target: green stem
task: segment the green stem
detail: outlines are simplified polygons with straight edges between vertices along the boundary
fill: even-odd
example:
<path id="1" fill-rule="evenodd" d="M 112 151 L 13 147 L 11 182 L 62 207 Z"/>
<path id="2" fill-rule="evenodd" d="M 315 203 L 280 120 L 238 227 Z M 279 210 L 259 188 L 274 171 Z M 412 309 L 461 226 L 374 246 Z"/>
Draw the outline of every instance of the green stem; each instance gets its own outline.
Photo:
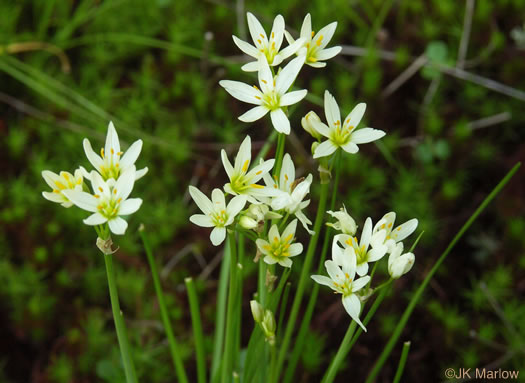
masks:
<path id="1" fill-rule="evenodd" d="M 185 282 L 190 305 L 191 316 L 197 357 L 197 379 L 198 383 L 206 383 L 206 364 L 205 357 L 204 340 L 197 293 L 195 287 L 195 285 L 192 278 L 185 278 Z"/>
<path id="2" fill-rule="evenodd" d="M 404 343 L 402 353 L 394 379 L 393 383 L 398 383 L 402 380 L 401 379 L 404 369 L 408 355 L 410 347 L 410 341 L 408 341 Z"/>
<path id="3" fill-rule="evenodd" d="M 354 333 L 356 329 L 357 323 L 352 320 L 342 341 L 339 348 L 322 381 L 322 383 L 331 383 L 334 379 L 337 372 L 342 361 L 345 357 L 347 353 L 346 350 L 350 343 Z"/>
<path id="4" fill-rule="evenodd" d="M 235 310 L 237 273 L 236 244 L 235 232 L 233 231 L 228 233 L 228 237 L 230 250 L 230 279 L 228 297 L 228 305 L 226 317 L 226 334 L 224 352 L 224 356 L 221 374 L 221 379 L 222 383 L 231 383 L 234 357 L 235 329 L 234 323 L 235 321 Z"/>
<path id="5" fill-rule="evenodd" d="M 117 288 L 115 278 L 115 273 L 113 265 L 113 256 L 110 254 L 104 254 L 105 263 L 106 267 L 110 297 L 115 325 L 123 362 L 125 373 L 127 383 L 136 383 L 138 382 L 133 362 L 125 325 L 122 312 L 120 308 Z"/>
<path id="6" fill-rule="evenodd" d="M 143 242 L 150 268 L 158 301 L 164 328 L 167 336 L 172 359 L 179 382 L 187 383 L 188 381 L 182 359 L 179 353 L 177 344 L 171 324 L 170 318 L 161 284 L 157 265 L 152 252 L 149 240 L 143 226 L 140 227 L 139 233 Z"/>
<path id="7" fill-rule="evenodd" d="M 311 237 L 305 258 L 296 293 L 293 302 L 286 328 L 284 337 L 281 345 L 276 368 L 275 378 L 278 379 L 286 357 L 288 354 L 288 349 L 291 339 L 292 334 L 295 328 L 295 324 L 306 285 L 309 279 L 310 268 L 316 248 L 320 233 L 323 219 L 325 212 L 329 188 L 329 183 L 321 184 L 321 194 L 313 230 L 315 231 L 315 234 Z"/>
<path id="8" fill-rule="evenodd" d="M 308 335 L 309 326 L 316 303 L 320 286 L 315 284 L 309 299 L 306 311 L 302 321 L 300 329 L 287 367 L 285 373 L 284 382 L 288 383 L 292 381 L 295 370 L 303 350 L 305 340 Z M 340 151 L 338 151 L 334 159 L 335 167 L 335 175 L 334 186 L 332 192 L 330 204 L 330 210 L 334 211 L 336 202 L 342 162 L 342 157 Z M 330 227 L 327 227 L 325 232 L 322 249 L 317 271 L 317 275 L 321 273 L 329 247 L 331 234 L 332 231 Z"/>
<path id="9" fill-rule="evenodd" d="M 279 178 L 282 165 L 285 147 L 286 134 L 282 133 L 278 133 L 278 141 L 276 151 L 276 158 L 273 173 L 273 175 Z"/>
<path id="10" fill-rule="evenodd" d="M 485 199 L 459 231 L 436 262 L 412 298 L 396 327 L 392 335 L 386 345 L 368 377 L 365 383 L 370 383 L 374 381 L 393 349 L 414 309 L 431 279 L 456 244 L 476 219 L 491 202 L 517 171 L 521 165 L 519 161 L 497 185 Z"/>

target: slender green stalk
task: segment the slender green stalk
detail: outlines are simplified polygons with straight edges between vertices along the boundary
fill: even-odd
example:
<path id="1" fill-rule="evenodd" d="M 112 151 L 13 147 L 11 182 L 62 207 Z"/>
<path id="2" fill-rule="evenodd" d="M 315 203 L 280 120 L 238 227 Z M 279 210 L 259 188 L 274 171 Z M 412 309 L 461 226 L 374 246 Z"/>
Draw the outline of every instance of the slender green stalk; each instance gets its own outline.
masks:
<path id="1" fill-rule="evenodd" d="M 192 278 L 185 278 L 185 282 L 189 299 L 193 330 L 195 342 L 197 361 L 197 379 L 198 383 L 206 383 L 206 364 L 205 357 L 204 340 L 197 293 L 195 287 L 195 285 Z"/>
<path id="2" fill-rule="evenodd" d="M 292 381 L 296 367 L 301 355 L 306 337 L 307 337 L 310 323 L 317 300 L 320 285 L 314 283 L 314 286 L 308 302 L 307 308 L 301 322 L 301 326 L 288 364 L 285 373 L 284 382 L 288 383 Z M 334 159 L 335 171 L 335 177 L 330 204 L 330 210 L 334 211 L 337 198 L 342 162 L 342 156 L 340 151 L 338 151 Z M 321 254 L 317 270 L 317 274 L 321 273 L 328 250 L 332 231 L 330 227 L 327 227 L 325 232 Z"/>
<path id="3" fill-rule="evenodd" d="M 305 258 L 298 285 L 288 320 L 285 332 L 278 357 L 275 376 L 278 380 L 285 359 L 288 354 L 288 349 L 293 331 L 295 328 L 295 324 L 306 285 L 309 278 L 310 268 L 320 234 L 323 218 L 325 211 L 329 188 L 329 183 L 321 184 L 321 193 L 317 212 L 313 230 L 315 231 L 315 234 L 311 237 Z"/>
<path id="4" fill-rule="evenodd" d="M 217 304 L 217 311 L 215 323 L 214 350 L 213 350 L 211 374 L 212 380 L 214 383 L 219 375 L 219 368 L 222 358 L 225 324 L 228 286 L 230 259 L 230 241 L 228 237 L 224 250 L 224 255 L 221 266 L 219 281 Z"/>
<path id="5" fill-rule="evenodd" d="M 282 332 L 282 326 L 284 319 L 284 318 L 286 311 L 289 294 L 291 286 L 291 282 L 287 282 L 284 288 L 284 290 L 281 301 L 279 311 L 279 318 L 278 320 L 276 336 L 277 340 Z"/>
<path id="6" fill-rule="evenodd" d="M 133 362 L 131 355 L 131 351 L 127 335 L 126 327 L 123 319 L 123 315 L 120 308 L 117 288 L 115 278 L 115 273 L 113 265 L 113 256 L 110 254 L 104 254 L 105 263 L 106 267 L 110 297 L 115 325 L 122 358 L 125 372 L 126 380 L 127 383 L 136 383 L 138 382 Z"/>
<path id="7" fill-rule="evenodd" d="M 497 185 L 485 199 L 459 231 L 436 262 L 422 283 L 413 296 L 410 302 L 397 325 L 394 331 L 369 375 L 365 383 L 370 383 L 374 381 L 387 359 L 401 334 L 424 291 L 433 276 L 456 244 L 476 219 L 491 202 L 517 171 L 521 165 L 519 161 Z"/>
<path id="8" fill-rule="evenodd" d="M 342 342 L 323 379 L 321 383 L 332 383 L 341 363 L 347 354 L 346 350 L 350 344 L 351 340 L 356 329 L 357 323 L 352 320 L 349 326 Z"/>
<path id="9" fill-rule="evenodd" d="M 139 230 L 139 233 L 143 242 L 151 272 L 158 301 L 164 328 L 167 336 L 172 359 L 179 382 L 187 383 L 188 379 L 184 367 L 182 359 L 178 350 L 177 344 L 171 324 L 170 318 L 160 280 L 159 276 L 158 267 L 154 258 L 150 243 L 145 230 L 142 225 Z"/>
<path id="10" fill-rule="evenodd" d="M 262 255 L 258 262 L 259 263 L 258 274 L 258 299 L 259 303 L 265 307 L 266 303 L 267 292 L 266 285 L 266 278 L 267 264 L 262 260 L 263 256 Z"/>
<path id="11" fill-rule="evenodd" d="M 279 177 L 283 159 L 285 149 L 285 145 L 286 135 L 283 133 L 279 133 L 278 136 L 278 141 L 276 151 L 276 158 L 273 172 L 274 176 L 275 176 Z"/>
<path id="12" fill-rule="evenodd" d="M 230 251 L 230 279 L 228 297 L 228 306 L 226 316 L 226 331 L 223 363 L 221 369 L 221 379 L 222 383 L 230 383 L 232 378 L 232 373 L 234 361 L 234 347 L 235 329 L 234 325 L 235 319 L 236 285 L 237 279 L 237 266 L 236 243 L 235 232 L 228 232 L 229 245 Z"/>
<path id="13" fill-rule="evenodd" d="M 236 317 L 235 351 L 234 355 L 240 355 L 242 338 L 241 334 L 242 326 L 242 314 L 243 280 L 243 272 L 245 253 L 245 237 L 239 232 L 237 241 L 238 245 L 238 253 L 237 276 L 237 292 L 236 303 L 235 307 L 237 311 L 235 315 Z"/>
<path id="14" fill-rule="evenodd" d="M 404 343 L 402 352 L 396 373 L 395 377 L 394 378 L 393 383 L 400 383 L 408 355 L 410 347 L 410 341 L 408 341 Z"/>

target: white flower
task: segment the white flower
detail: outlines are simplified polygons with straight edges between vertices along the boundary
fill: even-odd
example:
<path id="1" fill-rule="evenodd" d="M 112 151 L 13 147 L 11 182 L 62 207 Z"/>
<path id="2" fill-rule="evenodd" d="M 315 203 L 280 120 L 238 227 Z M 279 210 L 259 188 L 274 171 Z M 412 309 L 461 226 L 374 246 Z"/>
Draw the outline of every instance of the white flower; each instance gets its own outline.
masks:
<path id="1" fill-rule="evenodd" d="M 252 122 L 261 118 L 270 112 L 272 123 L 274 127 L 278 132 L 288 134 L 290 133 L 290 123 L 286 114 L 282 108 L 296 103 L 302 100 L 307 95 L 307 90 L 288 91 L 295 80 L 300 70 L 304 63 L 304 56 L 299 56 L 287 64 L 281 72 L 274 78 L 265 57 L 260 58 L 261 66 L 259 70 L 258 75 L 260 90 L 256 86 L 252 87 L 242 82 L 226 80 L 222 80 L 218 83 L 232 96 L 240 100 L 257 106 L 249 110 L 238 118 L 245 122 Z"/>
<path id="2" fill-rule="evenodd" d="M 325 261 L 325 266 L 330 277 L 319 275 L 311 275 L 312 279 L 318 283 L 330 287 L 337 293 L 342 294 L 342 300 L 344 308 L 354 321 L 356 321 L 363 329 L 366 333 L 366 329 L 359 319 L 361 304 L 359 297 L 355 293 L 367 285 L 370 280 L 370 276 L 366 276 L 355 280 L 356 268 L 356 255 L 349 247 L 344 250 L 337 245 L 338 237 L 340 236 L 335 236 L 333 241 L 332 250 L 332 260 Z"/>
<path id="3" fill-rule="evenodd" d="M 100 156 L 93 151 L 90 141 L 86 138 L 83 142 L 84 151 L 89 161 L 100 174 L 105 181 L 111 178 L 116 179 L 129 168 L 133 167 L 141 151 L 143 142 L 140 139 L 134 142 L 125 153 L 121 151 L 119 140 L 117 133 L 112 122 L 110 122 L 108 128 L 105 147 L 100 149 Z M 148 170 L 147 167 L 135 172 L 136 181 L 144 176 Z M 90 180 L 90 173 L 84 170 L 84 176 Z"/>
<path id="4" fill-rule="evenodd" d="M 383 216 L 381 220 L 378 221 L 373 230 L 374 233 L 384 230 L 386 234 L 385 243 L 388 247 L 389 251 L 393 251 L 395 244 L 403 240 L 413 233 L 416 229 L 418 225 L 418 220 L 414 218 L 394 228 L 393 227 L 396 217 L 396 212 L 389 212 Z"/>
<path id="5" fill-rule="evenodd" d="M 255 203 L 259 202 L 254 198 L 266 197 L 275 193 L 264 186 L 256 183 L 272 169 L 275 161 L 274 159 L 267 160 L 254 167 L 248 172 L 251 161 L 251 140 L 250 136 L 246 136 L 239 148 L 238 154 L 235 159 L 235 166 L 232 166 L 224 149 L 220 152 L 224 168 L 231 182 L 225 184 L 224 189 L 227 193 L 234 195 L 246 195 L 248 201 Z"/>
<path id="6" fill-rule="evenodd" d="M 260 303 L 255 300 L 250 300 L 250 305 L 253 317 L 255 322 L 258 323 L 262 321 L 264 316 L 264 309 L 263 307 Z"/>
<path id="7" fill-rule="evenodd" d="M 282 43 L 285 26 L 284 18 L 280 15 L 275 16 L 270 38 L 268 38 L 265 31 L 260 23 L 252 13 L 247 13 L 248 26 L 254 45 L 252 45 L 232 35 L 235 44 L 246 54 L 257 60 L 246 64 L 241 69 L 245 71 L 252 72 L 260 70 L 260 58 L 265 57 L 270 66 L 274 66 L 278 65 L 285 59 L 296 53 L 299 48 L 303 45 L 304 40 L 300 39 L 279 52 Z"/>
<path id="8" fill-rule="evenodd" d="M 359 243 L 356 237 L 352 237 L 348 235 L 339 235 L 340 241 L 349 247 L 355 255 L 358 275 L 362 276 L 367 274 L 369 267 L 368 263 L 377 261 L 383 257 L 387 252 L 388 248 L 384 243 L 385 241 L 386 232 L 382 230 L 372 234 L 372 222 L 371 218 L 367 218 L 364 225 Z"/>
<path id="9" fill-rule="evenodd" d="M 74 175 L 65 171 L 61 171 L 59 175 L 47 170 L 42 171 L 42 176 L 48 185 L 52 188 L 53 192 L 41 192 L 44 198 L 52 202 L 59 203 L 64 207 L 68 208 L 74 205 L 64 194 L 63 191 L 66 190 L 75 189 L 82 190 L 83 182 L 83 178 L 81 168 L 74 171 Z"/>
<path id="10" fill-rule="evenodd" d="M 324 27 L 316 34 L 312 30 L 310 14 L 307 14 L 303 22 L 300 33 L 300 39 L 303 40 L 303 45 L 306 49 L 306 64 L 316 68 L 321 68 L 326 66 L 326 62 L 321 62 L 330 59 L 339 54 L 342 49 L 340 46 L 337 46 L 325 49 L 332 38 L 338 23 L 334 22 Z M 290 45 L 297 43 L 289 33 L 285 30 L 285 35 L 287 40 Z"/>
<path id="11" fill-rule="evenodd" d="M 388 259 L 388 272 L 392 278 L 397 279 L 403 275 L 410 271 L 415 261 L 415 257 L 413 253 L 406 253 L 402 255 L 403 249 L 403 243 L 397 243 L 394 248 Z"/>
<path id="12" fill-rule="evenodd" d="M 189 186 L 189 191 L 191 196 L 197 205 L 204 214 L 195 214 L 190 217 L 190 221 L 195 224 L 202 227 L 214 227 L 210 235 L 211 242 L 215 246 L 220 245 L 224 240 L 226 236 L 226 227 L 232 224 L 235 218 L 244 207 L 246 200 L 246 196 L 236 196 L 226 205 L 224 193 L 218 187 L 212 191 L 212 198 L 211 200 L 197 188 L 193 186 Z"/>
<path id="13" fill-rule="evenodd" d="M 313 121 L 315 121 L 319 123 L 321 123 L 321 121 L 319 117 L 315 112 L 311 111 L 305 115 L 301 120 L 301 124 L 304 130 L 308 132 L 311 136 L 318 140 L 321 140 L 322 136 L 315 129 L 313 125 Z"/>
<path id="14" fill-rule="evenodd" d="M 349 114 L 341 127 L 340 112 L 337 103 L 332 95 L 327 91 L 325 91 L 324 100 L 325 113 L 328 126 L 320 122 L 314 121 L 312 122 L 315 129 L 322 135 L 328 138 L 315 149 L 314 158 L 329 156 L 333 153 L 340 147 L 345 151 L 352 154 L 359 151 L 357 144 L 368 143 L 382 138 L 386 133 L 383 131 L 370 128 L 355 129 L 361 120 L 365 112 L 366 104 L 362 103 L 358 104 Z"/>
<path id="15" fill-rule="evenodd" d="M 328 214 L 337 219 L 337 222 L 332 223 L 328 223 L 325 225 L 332 227 L 336 230 L 338 230 L 347 235 L 354 236 L 357 230 L 357 226 L 354 219 L 348 214 L 345 206 L 343 206 L 340 210 L 335 212 L 331 211 L 327 211 Z"/>
<path id="16" fill-rule="evenodd" d="M 301 210 L 309 206 L 310 200 L 302 201 L 309 192 L 310 186 L 312 182 L 312 175 L 310 174 L 305 178 L 295 179 L 295 169 L 294 164 L 288 152 L 284 157 L 280 174 L 280 178 L 278 182 L 268 174 L 264 176 L 264 180 L 268 188 L 276 190 L 276 196 L 272 198 L 270 203 L 273 210 L 283 210 L 287 213 L 295 215 L 299 220 L 307 231 L 312 235 L 315 233 L 308 228 L 312 223 Z"/>
<path id="17" fill-rule="evenodd" d="M 83 221 L 87 225 L 101 225 L 107 222 L 111 231 L 117 235 L 123 235 L 127 229 L 128 223 L 120 216 L 124 216 L 132 214 L 140 208 L 142 201 L 140 198 L 128 198 L 133 188 L 136 177 L 135 165 L 122 172 L 117 181 L 111 178 L 106 181 L 96 171 L 92 171 L 90 177 L 93 190 L 95 194 L 90 194 L 80 190 L 64 190 L 63 193 L 77 206 L 93 214 Z"/>
<path id="18" fill-rule="evenodd" d="M 298 243 L 293 243 L 297 224 L 297 219 L 290 222 L 283 232 L 281 236 L 275 223 L 270 229 L 268 235 L 268 241 L 260 238 L 256 240 L 256 245 L 263 255 L 265 255 L 264 260 L 267 264 L 273 264 L 278 263 L 284 267 L 291 267 L 293 262 L 290 258 L 301 254 L 303 250 L 302 244 Z"/>

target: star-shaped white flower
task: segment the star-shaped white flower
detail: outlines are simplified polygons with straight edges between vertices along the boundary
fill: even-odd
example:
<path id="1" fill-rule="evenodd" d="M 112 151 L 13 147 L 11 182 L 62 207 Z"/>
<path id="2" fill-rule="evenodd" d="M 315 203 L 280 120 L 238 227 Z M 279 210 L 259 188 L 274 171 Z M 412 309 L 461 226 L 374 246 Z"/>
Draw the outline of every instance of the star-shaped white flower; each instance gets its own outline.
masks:
<path id="1" fill-rule="evenodd" d="M 413 253 L 407 253 L 403 254 L 403 243 L 400 242 L 395 245 L 393 250 L 390 255 L 388 261 L 388 271 L 390 275 L 393 279 L 398 279 L 403 275 L 410 271 L 415 261 L 415 257 Z"/>
<path id="2" fill-rule="evenodd" d="M 264 161 L 250 170 L 248 170 L 251 162 L 251 136 L 247 136 L 241 144 L 237 155 L 235 159 L 235 166 L 232 166 L 224 149 L 221 152 L 222 163 L 231 182 L 225 184 L 224 189 L 227 193 L 234 195 L 247 195 L 247 200 L 253 203 L 258 203 L 257 198 L 266 197 L 275 194 L 273 191 L 262 185 L 256 183 L 267 174 L 273 168 L 275 160 L 272 159 Z"/>
<path id="3" fill-rule="evenodd" d="M 189 186 L 189 191 L 191 196 L 197 205 L 204 214 L 195 214 L 190 217 L 190 221 L 195 224 L 202 227 L 214 227 L 210 235 L 210 240 L 214 246 L 220 245 L 224 240 L 226 236 L 226 227 L 230 225 L 234 222 L 235 218 L 244 207 L 246 202 L 246 196 L 239 195 L 234 197 L 226 207 L 225 197 L 223 192 L 217 188 L 212 191 L 212 199 L 210 200 L 207 196 L 194 186 Z"/>
<path id="4" fill-rule="evenodd" d="M 304 41 L 303 39 L 298 40 L 282 50 L 279 51 L 282 44 L 285 27 L 284 19 L 281 15 L 277 15 L 274 20 L 272 30 L 268 39 L 265 30 L 257 19 L 251 12 L 247 13 L 248 26 L 254 45 L 252 45 L 232 35 L 235 44 L 246 54 L 256 59 L 255 61 L 246 64 L 240 69 L 249 72 L 259 71 L 261 67 L 260 58 L 265 57 L 270 66 L 278 66 L 282 61 L 296 53 L 299 48 L 303 45 Z"/>
<path id="5" fill-rule="evenodd" d="M 362 276 L 368 274 L 369 263 L 377 261 L 383 257 L 388 252 L 388 247 L 384 244 L 386 235 L 386 231 L 382 230 L 372 234 L 372 222 L 371 218 L 367 218 L 362 231 L 360 241 L 358 241 L 356 237 L 352 237 L 348 235 L 339 235 L 340 241 L 355 254 L 356 258 L 357 271 L 358 275 Z"/>
<path id="6" fill-rule="evenodd" d="M 300 40 L 303 40 L 302 46 L 306 49 L 306 64 L 312 67 L 319 68 L 325 67 L 326 65 L 325 61 L 332 58 L 341 52 L 342 47 L 338 46 L 327 48 L 326 47 L 332 38 L 337 26 L 337 22 L 333 22 L 319 30 L 316 35 L 312 30 L 310 14 L 307 14 L 304 19 L 300 33 Z M 291 46 L 297 43 L 290 34 L 286 30 L 285 32 L 286 39 Z"/>
<path id="7" fill-rule="evenodd" d="M 63 193 L 77 206 L 93 214 L 83 221 L 87 225 L 101 225 L 107 222 L 111 231 L 117 235 L 123 235 L 127 229 L 128 223 L 120 216 L 126 216 L 132 214 L 138 210 L 142 203 L 142 199 L 138 198 L 128 198 L 133 188 L 136 177 L 136 173 L 135 166 L 131 166 L 121 173 L 118 180 L 111 178 L 105 181 L 97 171 L 92 171 L 90 177 L 94 195 L 80 190 L 64 190 Z"/>
<path id="8" fill-rule="evenodd" d="M 321 122 L 313 120 L 312 123 L 317 132 L 329 139 L 320 144 L 316 149 L 314 154 L 314 158 L 318 158 L 328 156 L 332 154 L 340 147 L 345 151 L 352 154 L 358 152 L 358 144 L 368 143 L 382 138 L 386 133 L 383 131 L 370 128 L 369 127 L 356 130 L 357 126 L 361 120 L 366 110 L 366 104 L 362 103 L 358 104 L 349 114 L 341 127 L 340 113 L 339 108 L 335 99 L 328 91 L 325 91 L 324 100 L 325 113 L 328 126 Z"/>
<path id="9" fill-rule="evenodd" d="M 47 184 L 52 188 L 52 192 L 41 192 L 44 198 L 52 202 L 59 203 L 64 207 L 68 208 L 74 205 L 63 192 L 65 190 L 75 189 L 82 190 L 83 182 L 83 177 L 81 169 L 76 169 L 74 175 L 65 171 L 61 171 L 59 175 L 47 170 L 42 171 L 42 175 Z"/>
<path id="10" fill-rule="evenodd" d="M 355 280 L 356 268 L 356 255 L 350 248 L 342 249 L 338 245 L 339 236 L 335 236 L 333 241 L 332 250 L 332 260 L 325 261 L 325 266 L 330 277 L 319 275 L 313 275 L 311 276 L 317 283 L 328 286 L 336 292 L 342 294 L 342 300 L 344 308 L 354 321 L 356 321 L 366 333 L 366 329 L 359 319 L 361 307 L 361 301 L 356 293 L 369 283 L 371 276 L 366 276 Z"/>
<path id="11" fill-rule="evenodd" d="M 337 219 L 337 222 L 332 223 L 328 223 L 325 225 L 332 227 L 336 230 L 340 231 L 344 234 L 351 235 L 349 236 L 354 236 L 357 230 L 357 226 L 354 219 L 348 214 L 345 206 L 343 206 L 340 210 L 335 212 L 331 211 L 327 211 L 328 214 Z"/>
<path id="12" fill-rule="evenodd" d="M 390 252 L 392 251 L 397 243 L 403 240 L 413 233 L 416 229 L 418 225 L 418 220 L 414 218 L 394 228 L 393 227 L 396 217 L 396 212 L 389 212 L 383 216 L 381 220 L 380 219 L 374 227 L 373 232 L 374 234 L 382 230 L 386 232 L 385 243 L 388 247 Z"/>
<path id="13" fill-rule="evenodd" d="M 100 151 L 100 156 L 93 151 L 90 141 L 86 138 L 83 142 L 84 151 L 89 161 L 100 174 L 105 181 L 111 178 L 116 179 L 129 168 L 133 167 L 141 151 L 143 143 L 140 139 L 134 142 L 125 153 L 121 151 L 118 135 L 112 122 L 110 122 L 108 128 L 105 145 Z M 148 170 L 147 167 L 135 172 L 136 181 L 144 176 Z M 84 170 L 84 176 L 90 180 L 90 173 Z"/>
<path id="14" fill-rule="evenodd" d="M 310 173 L 306 178 L 295 179 L 295 167 L 290 155 L 287 153 L 283 158 L 282 166 L 278 182 L 268 174 L 264 175 L 264 180 L 268 188 L 276 191 L 276 195 L 271 200 L 270 204 L 273 210 L 277 211 L 282 210 L 297 217 L 307 231 L 312 235 L 315 233 L 308 228 L 312 223 L 301 210 L 309 206 L 310 200 L 302 201 L 309 192 L 313 177 Z"/>
<path id="15" fill-rule="evenodd" d="M 238 81 L 222 80 L 218 83 L 232 96 L 240 100 L 257 106 L 249 110 L 238 118 L 245 122 L 252 122 L 261 118 L 270 112 L 271 120 L 274 127 L 279 133 L 290 134 L 290 123 L 286 114 L 282 108 L 296 103 L 302 100 L 307 95 L 307 90 L 288 91 L 295 80 L 304 63 L 304 56 L 299 56 L 289 62 L 279 74 L 274 78 L 265 57 L 259 58 L 261 65 L 258 74 L 260 89 L 255 86 L 252 87 L 244 83 Z"/>
<path id="16" fill-rule="evenodd" d="M 258 248 L 264 256 L 264 262 L 271 264 L 279 263 L 282 267 L 291 267 L 293 262 L 290 258 L 301 254 L 303 250 L 302 244 L 298 243 L 293 243 L 297 225 L 297 219 L 291 221 L 280 236 L 278 228 L 274 223 L 270 229 L 268 235 L 268 241 L 260 238 L 255 241 Z"/>

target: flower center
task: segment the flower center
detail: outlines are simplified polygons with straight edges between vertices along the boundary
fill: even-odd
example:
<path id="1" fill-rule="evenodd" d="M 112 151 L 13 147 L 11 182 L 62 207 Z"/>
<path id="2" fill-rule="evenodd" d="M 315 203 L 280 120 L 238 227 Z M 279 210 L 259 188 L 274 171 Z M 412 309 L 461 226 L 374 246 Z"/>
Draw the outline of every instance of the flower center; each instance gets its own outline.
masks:
<path id="1" fill-rule="evenodd" d="M 228 218 L 227 214 L 225 210 L 221 210 L 218 212 L 213 213 L 211 217 L 213 224 L 217 227 L 224 227 L 225 224 Z"/>
<path id="2" fill-rule="evenodd" d="M 289 234 L 286 238 L 280 240 L 276 237 L 271 241 L 268 249 L 273 256 L 278 259 L 285 258 L 290 256 L 289 248 L 293 239 L 293 234 Z"/>
<path id="3" fill-rule="evenodd" d="M 335 288 L 337 289 L 339 293 L 343 294 L 345 297 L 351 294 L 352 294 L 352 285 L 353 279 L 351 279 L 348 273 L 345 273 L 345 279 L 343 283 L 341 284 L 334 281 L 333 283 Z"/>
<path id="4" fill-rule="evenodd" d="M 113 193 L 111 197 L 105 200 L 101 200 L 97 208 L 99 213 L 103 216 L 109 220 L 117 216 L 120 208 L 120 203 L 122 202 L 122 198 L 115 198 L 113 194 L 117 193 Z M 94 197 L 98 199 L 101 197 L 95 193 Z M 116 191 L 116 189 L 113 190 Z"/>
<path id="5" fill-rule="evenodd" d="M 101 156 L 104 161 L 104 165 L 100 165 L 100 172 L 104 180 L 108 180 L 108 179 L 112 178 L 116 180 L 119 176 L 121 170 L 119 165 L 120 157 L 124 152 L 117 152 L 112 148 L 111 148 L 109 156 L 105 153 L 104 148 L 101 148 Z"/>
<path id="6" fill-rule="evenodd" d="M 341 146 L 345 145 L 348 141 L 350 137 L 351 132 L 354 130 L 354 127 L 345 125 L 346 126 L 341 127 L 341 123 L 339 119 L 334 123 L 334 127 L 332 131 L 332 136 L 331 138 L 332 142 L 339 146 Z"/>
<path id="7" fill-rule="evenodd" d="M 271 90 L 273 91 L 264 94 L 263 97 L 263 102 L 268 109 L 272 111 L 276 109 L 280 108 L 280 96 L 275 90 Z"/>

